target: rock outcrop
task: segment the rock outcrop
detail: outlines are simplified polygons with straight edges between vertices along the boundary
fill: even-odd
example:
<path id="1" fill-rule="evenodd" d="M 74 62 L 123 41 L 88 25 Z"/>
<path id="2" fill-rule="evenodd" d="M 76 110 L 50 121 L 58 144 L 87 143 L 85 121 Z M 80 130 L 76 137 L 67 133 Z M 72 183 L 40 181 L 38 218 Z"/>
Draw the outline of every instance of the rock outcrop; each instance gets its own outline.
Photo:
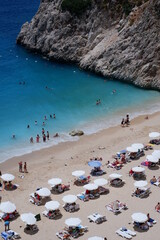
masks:
<path id="1" fill-rule="evenodd" d="M 80 136 L 84 135 L 84 132 L 81 130 L 74 130 L 70 132 L 69 135 L 74 136 Z"/>
<path id="2" fill-rule="evenodd" d="M 123 1 L 115 0 L 92 0 L 92 6 L 79 16 L 74 15 L 67 11 L 62 11 L 61 6 L 62 0 L 42 0 L 38 11 L 31 21 L 24 24 L 17 38 L 17 43 L 22 45 L 31 50 L 38 52 L 52 60 L 75 62 L 82 68 L 98 73 L 110 78 L 114 78 L 130 82 L 138 86 L 148 88 L 160 89 L 160 0 L 153 0 L 145 1 L 138 7 L 134 6 L 128 16 L 125 15 L 123 7 Z"/>

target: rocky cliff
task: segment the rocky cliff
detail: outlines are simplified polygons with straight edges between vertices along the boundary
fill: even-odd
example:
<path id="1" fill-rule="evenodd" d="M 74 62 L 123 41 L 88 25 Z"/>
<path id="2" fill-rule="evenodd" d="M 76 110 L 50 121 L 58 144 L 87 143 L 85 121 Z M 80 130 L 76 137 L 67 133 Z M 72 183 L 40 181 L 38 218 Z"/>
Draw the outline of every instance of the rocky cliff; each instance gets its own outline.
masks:
<path id="1" fill-rule="evenodd" d="M 22 45 L 31 50 L 38 52 L 52 60 L 59 60 L 76 62 L 81 67 L 101 74 L 108 77 L 120 79 L 124 81 L 128 81 L 142 87 L 160 89 L 160 0 L 140 1 L 130 1 L 132 4 L 126 13 L 126 8 L 125 1 L 119 0 L 91 0 L 91 5 L 82 13 L 77 15 L 68 11 L 63 11 L 61 5 L 63 0 L 42 0 L 39 8 L 36 14 L 30 22 L 26 22 L 22 27 L 17 39 L 17 43 Z"/>

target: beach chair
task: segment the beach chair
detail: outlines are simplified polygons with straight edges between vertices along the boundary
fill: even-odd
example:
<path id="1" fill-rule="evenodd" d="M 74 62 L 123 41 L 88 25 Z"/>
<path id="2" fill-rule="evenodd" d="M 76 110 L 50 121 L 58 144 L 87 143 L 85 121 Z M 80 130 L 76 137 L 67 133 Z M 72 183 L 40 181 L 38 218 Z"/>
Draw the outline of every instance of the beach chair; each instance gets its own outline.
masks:
<path id="1" fill-rule="evenodd" d="M 100 176 L 107 173 L 105 172 L 107 171 L 100 170 L 96 171 L 95 169 L 92 169 L 90 174 L 93 176 Z"/>
<path id="2" fill-rule="evenodd" d="M 107 210 L 113 212 L 115 214 L 121 213 L 121 209 L 123 208 L 117 208 L 117 209 L 113 207 L 113 204 L 108 204 L 110 205 L 106 205 Z"/>
<path id="3" fill-rule="evenodd" d="M 63 240 L 69 240 L 70 239 L 70 235 L 67 231 L 63 230 L 56 233 L 56 235 L 57 237 Z"/>
<path id="4" fill-rule="evenodd" d="M 82 194 L 78 194 L 77 196 L 80 200 L 85 201 L 83 202 L 89 201 L 89 196 L 87 195 Z"/>
<path id="5" fill-rule="evenodd" d="M 152 184 L 156 186 L 159 186 L 160 188 L 160 182 L 158 181 L 156 182 L 149 182 Z"/>
<path id="6" fill-rule="evenodd" d="M 28 225 L 28 223 L 25 228 L 26 232 L 27 231 L 37 232 L 39 230 L 36 224 L 32 225 Z"/>
<path id="7" fill-rule="evenodd" d="M 110 181 L 110 185 L 115 187 L 119 187 L 123 185 L 124 183 L 125 182 L 121 179 L 114 179 Z"/>
<path id="8" fill-rule="evenodd" d="M 101 222 L 107 221 L 106 216 L 103 216 L 97 213 L 95 213 L 93 214 L 88 216 L 88 218 L 90 222 L 94 222 L 98 224 L 103 223 Z"/>
<path id="9" fill-rule="evenodd" d="M 79 230 L 81 230 L 83 232 L 87 232 L 88 230 L 88 226 L 78 225 Z"/>
<path id="10" fill-rule="evenodd" d="M 1 232 L 1 235 L 2 239 L 6 240 L 13 239 L 12 235 L 7 233 L 8 232 Z"/>
<path id="11" fill-rule="evenodd" d="M 132 236 L 123 231 L 122 232 L 119 228 L 116 232 L 116 234 L 117 234 L 122 237 L 128 239 L 132 239 Z"/>
<path id="12" fill-rule="evenodd" d="M 98 188 L 98 190 L 100 195 L 104 194 L 108 194 L 109 193 L 109 189 L 105 188 L 101 186 Z"/>
<path id="13" fill-rule="evenodd" d="M 74 184 L 78 186 L 81 186 L 89 183 L 90 181 L 90 176 L 84 177 L 86 176 L 80 176 L 79 178 L 74 181 Z"/>
<path id="14" fill-rule="evenodd" d="M 119 229 L 121 230 L 119 231 L 122 231 L 132 236 L 136 236 L 136 232 L 130 230 L 124 227 L 123 227 Z"/>
<path id="15" fill-rule="evenodd" d="M 20 234 L 12 230 L 8 230 L 7 233 L 10 235 L 12 235 L 12 238 L 15 239 L 19 239 L 20 238 Z"/>

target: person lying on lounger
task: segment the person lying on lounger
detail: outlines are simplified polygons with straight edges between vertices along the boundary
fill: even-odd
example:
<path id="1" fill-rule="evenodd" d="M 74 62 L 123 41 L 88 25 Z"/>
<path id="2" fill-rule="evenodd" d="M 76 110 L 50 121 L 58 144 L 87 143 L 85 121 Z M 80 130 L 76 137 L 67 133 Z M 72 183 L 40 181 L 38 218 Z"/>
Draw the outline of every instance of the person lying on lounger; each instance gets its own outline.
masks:
<path id="1" fill-rule="evenodd" d="M 155 176 L 154 175 L 150 181 L 152 184 L 156 182 L 157 182 L 157 180 Z"/>
<path id="2" fill-rule="evenodd" d="M 160 212 L 160 204 L 159 201 L 155 207 L 156 211 L 159 212 Z"/>

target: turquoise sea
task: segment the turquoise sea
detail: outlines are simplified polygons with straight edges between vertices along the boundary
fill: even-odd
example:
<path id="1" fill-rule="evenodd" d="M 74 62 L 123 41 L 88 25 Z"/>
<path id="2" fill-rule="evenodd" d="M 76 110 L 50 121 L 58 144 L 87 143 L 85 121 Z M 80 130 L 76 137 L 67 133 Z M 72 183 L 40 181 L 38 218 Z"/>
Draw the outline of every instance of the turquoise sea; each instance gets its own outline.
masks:
<path id="1" fill-rule="evenodd" d="M 38 9 L 39 1 L 23 0 L 16 0 L 12 1 L 7 0 L 1 1 L 0 14 L 0 110 L 0 160 L 1 162 L 11 157 L 16 156 L 42 148 L 50 146 L 59 142 L 78 139 L 72 138 L 67 133 L 73 129 L 82 129 L 87 134 L 93 133 L 109 126 L 119 124 L 122 117 L 129 113 L 131 117 L 141 114 L 159 110 L 159 105 L 160 93 L 156 91 L 139 89 L 133 86 L 116 81 L 106 79 L 81 70 L 77 67 L 72 65 L 54 63 L 46 60 L 37 55 L 28 52 L 23 48 L 16 45 L 16 37 L 22 25 L 25 21 L 29 21 Z M 50 140 L 44 144 L 40 138 L 40 143 L 31 144 L 29 140 L 31 136 L 35 139 L 37 134 L 41 135 L 43 121 L 45 121 L 45 131 L 50 131 Z M 58 138 L 52 138 L 57 131 L 61 136 Z M 96 99 L 101 99 L 101 104 L 96 105 Z M 56 119 L 51 119 L 50 116 L 56 113 Z M 12 139 L 13 133 L 17 137 Z M 116 88 L 116 93 L 111 93 Z M 47 121 L 43 120 L 46 115 Z M 26 128 L 28 124 L 31 128 Z M 34 124 L 37 120 L 37 125 Z"/>

